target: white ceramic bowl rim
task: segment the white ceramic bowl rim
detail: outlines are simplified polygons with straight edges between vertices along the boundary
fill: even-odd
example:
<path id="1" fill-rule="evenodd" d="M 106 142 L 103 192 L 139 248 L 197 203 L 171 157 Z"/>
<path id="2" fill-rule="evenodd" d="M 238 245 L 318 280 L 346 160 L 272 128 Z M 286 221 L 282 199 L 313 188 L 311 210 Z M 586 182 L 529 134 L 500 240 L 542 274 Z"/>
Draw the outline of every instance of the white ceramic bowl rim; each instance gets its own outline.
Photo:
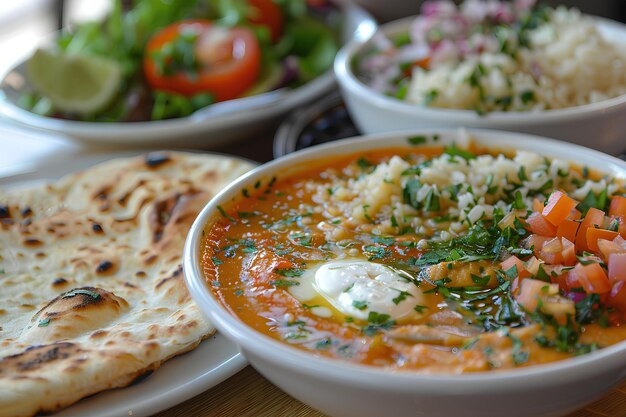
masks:
<path id="1" fill-rule="evenodd" d="M 480 392 L 488 388 L 496 391 L 523 378 L 526 382 L 541 386 L 556 382 L 572 373 L 600 374 L 604 371 L 622 366 L 626 377 L 626 342 L 622 342 L 579 357 L 567 359 L 551 363 L 515 369 L 452 375 L 446 374 L 428 375 L 413 373 L 409 371 L 396 371 L 321 357 L 288 345 L 252 329 L 224 308 L 208 289 L 200 266 L 199 249 L 205 225 L 212 216 L 217 215 L 217 206 L 225 200 L 235 197 L 243 186 L 252 184 L 258 178 L 268 177 L 281 170 L 309 160 L 319 160 L 320 150 L 329 155 L 352 153 L 359 149 L 365 150 L 400 145 L 400 141 L 415 135 L 441 135 L 441 143 L 448 143 L 454 139 L 459 129 L 422 129 L 416 130 L 371 135 L 355 138 L 350 138 L 296 152 L 261 166 L 244 175 L 219 193 L 205 206 L 192 226 L 184 247 L 184 276 L 191 293 L 198 304 L 210 307 L 204 310 L 218 328 L 242 347 L 272 363 L 286 363 L 302 370 L 359 386 L 375 386 L 384 384 L 400 391 L 412 391 L 418 384 L 421 391 L 440 392 L 443 388 L 449 392 Z M 544 154 L 573 160 L 569 155 L 577 154 L 576 164 L 587 164 L 598 169 L 616 174 L 621 178 L 626 178 L 626 162 L 591 149 L 551 139 L 530 135 L 492 130 L 468 129 L 469 134 L 479 142 L 485 141 L 493 148 L 509 149 L 514 144 L 522 144 L 519 149 L 538 150 Z M 505 140 L 504 144 L 498 145 L 497 140 Z"/>
<path id="2" fill-rule="evenodd" d="M 379 106 L 399 113 L 410 114 L 418 112 L 425 117 L 435 120 L 445 120 L 453 118 L 460 124 L 475 120 L 484 120 L 495 124 L 518 123 L 531 116 L 534 123 L 552 121 L 556 119 L 572 119 L 584 115 L 604 112 L 617 108 L 626 107 L 626 94 L 602 101 L 573 107 L 540 111 L 492 112 L 480 116 L 474 110 L 465 110 L 417 106 L 385 95 L 374 90 L 357 78 L 352 69 L 353 58 L 371 44 L 371 40 L 353 40 L 344 45 L 337 54 L 334 65 L 335 74 L 345 88 Z M 386 34 L 396 33 L 406 28 L 410 22 L 414 20 L 416 16 L 412 16 L 387 23 L 380 26 L 378 30 Z M 608 19 L 593 17 L 600 27 L 618 33 L 623 36 L 626 44 L 626 25 Z"/>

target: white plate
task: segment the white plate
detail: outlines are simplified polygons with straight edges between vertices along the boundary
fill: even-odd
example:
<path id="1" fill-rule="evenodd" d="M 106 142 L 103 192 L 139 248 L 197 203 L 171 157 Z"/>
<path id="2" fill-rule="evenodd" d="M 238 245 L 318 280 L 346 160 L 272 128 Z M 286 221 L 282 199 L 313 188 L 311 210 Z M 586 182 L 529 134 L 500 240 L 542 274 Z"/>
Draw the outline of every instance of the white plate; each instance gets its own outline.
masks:
<path id="1" fill-rule="evenodd" d="M 247 362 L 237 346 L 220 334 L 216 334 L 201 343 L 196 349 L 166 362 L 156 371 L 144 380 L 128 387 L 105 391 L 85 399 L 57 413 L 51 414 L 55 417 L 102 417 L 147 416 L 174 406 L 218 384 L 247 366 Z M 13 188 L 58 178 L 68 173 L 87 168 L 101 162 L 116 158 L 135 156 L 139 152 L 91 153 L 70 152 L 55 155 L 53 160 L 46 163 L 35 163 L 28 172 L 9 176 L 0 177 L 0 186 Z"/>
<path id="2" fill-rule="evenodd" d="M 290 90 L 283 89 L 245 98 L 218 103 L 201 110 L 188 117 L 159 121 L 110 123 L 70 121 L 36 115 L 19 107 L 17 103 L 23 89 L 29 85 L 25 74 L 25 66 L 22 62 L 6 74 L 0 82 L 0 114 L 26 126 L 64 134 L 86 143 L 96 143 L 126 145 L 168 144 L 172 146 L 218 146 L 230 141 L 244 137 L 275 121 L 278 117 L 303 104 L 310 102 L 333 89 L 334 79 L 332 68 L 322 75 L 300 87 Z M 377 25 L 370 15 L 361 8 L 348 0 L 333 0 L 343 12 L 342 44 L 354 39 L 364 40 L 376 30 Z"/>

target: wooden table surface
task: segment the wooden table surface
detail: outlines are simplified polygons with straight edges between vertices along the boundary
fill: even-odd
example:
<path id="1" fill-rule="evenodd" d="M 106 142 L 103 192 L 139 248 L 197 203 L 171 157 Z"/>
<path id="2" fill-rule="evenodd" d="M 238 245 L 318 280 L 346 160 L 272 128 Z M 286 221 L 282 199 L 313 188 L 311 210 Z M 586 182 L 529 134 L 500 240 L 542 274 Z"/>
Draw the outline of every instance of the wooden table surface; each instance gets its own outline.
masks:
<path id="1" fill-rule="evenodd" d="M 193 398 L 155 415 L 155 417 L 191 416 L 197 417 L 323 417 L 323 414 L 294 399 L 275 386 L 249 366 L 240 372 L 218 385 Z M 16 132 L 2 123 L 0 142 L 4 150 L 0 155 L 0 170 L 19 167 L 34 158 L 41 158 L 62 152 L 83 152 L 73 144 L 69 144 L 63 141 L 52 141 L 48 138 L 42 142 L 36 138 L 28 136 L 20 137 L 20 141 L 1 141 L 7 136 L 15 138 Z M 584 409 L 571 413 L 566 417 L 626 417 L 626 382 L 623 385 Z M 258 137 L 249 142 L 242 142 L 216 150 L 226 153 L 239 155 L 260 162 L 264 162 L 272 159 L 272 131 L 260 133 Z"/>

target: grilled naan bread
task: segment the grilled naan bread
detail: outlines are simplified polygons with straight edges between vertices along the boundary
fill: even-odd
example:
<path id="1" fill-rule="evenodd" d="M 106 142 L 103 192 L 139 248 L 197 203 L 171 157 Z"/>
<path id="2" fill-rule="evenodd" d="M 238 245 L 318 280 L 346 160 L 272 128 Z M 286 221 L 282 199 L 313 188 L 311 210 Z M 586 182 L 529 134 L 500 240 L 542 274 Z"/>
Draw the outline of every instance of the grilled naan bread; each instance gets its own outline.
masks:
<path id="1" fill-rule="evenodd" d="M 194 348 L 215 330 L 191 299 L 184 283 L 181 266 L 183 245 L 189 228 L 199 211 L 213 195 L 234 179 L 251 168 L 253 164 L 222 156 L 166 152 L 110 161 L 48 184 L 26 189 L 0 190 L 0 416 L 30 416 L 40 412 L 49 412 L 71 404 L 84 397 L 106 389 L 125 386 L 137 378 L 159 367 L 165 360 Z"/>

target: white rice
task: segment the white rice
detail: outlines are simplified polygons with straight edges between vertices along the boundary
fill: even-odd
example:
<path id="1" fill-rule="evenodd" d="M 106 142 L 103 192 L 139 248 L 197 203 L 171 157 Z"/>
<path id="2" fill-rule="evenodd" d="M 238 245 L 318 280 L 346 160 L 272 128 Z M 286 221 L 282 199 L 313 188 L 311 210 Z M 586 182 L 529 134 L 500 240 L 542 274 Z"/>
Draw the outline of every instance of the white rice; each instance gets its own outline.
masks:
<path id="1" fill-rule="evenodd" d="M 594 19 L 583 15 L 577 10 L 560 7 L 552 11 L 550 21 L 530 33 L 531 48 L 519 48 L 519 54 L 515 57 L 501 53 L 486 52 L 476 56 L 469 56 L 459 64 L 452 54 L 431 62 L 431 68 L 427 71 L 416 66 L 405 99 L 412 103 L 434 107 L 458 109 L 476 109 L 480 104 L 479 92 L 468 83 L 468 79 L 479 63 L 486 72 L 479 80 L 485 96 L 499 97 L 510 96 L 512 100 L 509 110 L 528 110 L 528 105 L 521 100 L 524 93 L 532 90 L 535 99 L 531 109 L 537 110 L 567 108 L 600 101 L 626 94 L 626 43 L 618 44 L 610 42 L 604 38 Z M 429 94 L 433 91 L 437 92 L 436 98 L 430 102 Z"/>

